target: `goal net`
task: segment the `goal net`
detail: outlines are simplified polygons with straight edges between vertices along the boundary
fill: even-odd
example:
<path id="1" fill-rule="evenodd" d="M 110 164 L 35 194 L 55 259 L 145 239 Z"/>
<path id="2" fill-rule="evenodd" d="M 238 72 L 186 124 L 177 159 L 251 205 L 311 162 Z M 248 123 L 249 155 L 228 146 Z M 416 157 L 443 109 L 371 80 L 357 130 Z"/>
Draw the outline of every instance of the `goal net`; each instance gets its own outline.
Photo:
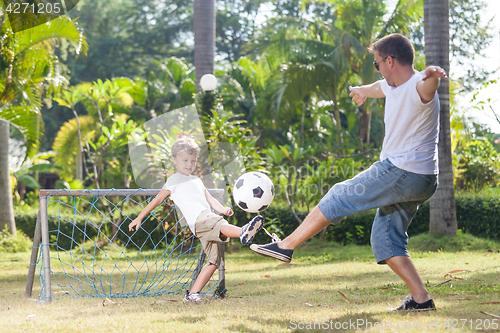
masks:
<path id="1" fill-rule="evenodd" d="M 150 296 L 181 293 L 188 289 L 196 278 L 203 265 L 204 257 L 201 244 L 190 230 L 180 212 L 168 198 L 145 218 L 137 231 L 129 232 L 128 225 L 144 208 L 160 190 L 148 190 L 142 189 L 126 190 L 113 189 L 109 190 L 40 190 L 40 208 L 36 225 L 29 273 L 25 296 L 29 298 L 33 292 L 34 281 L 37 274 L 40 282 L 39 296 L 38 300 L 48 302 L 65 296 L 80 297 L 123 297 Z M 203 291 L 224 298 L 224 259 L 219 268 L 218 279 L 214 275 Z M 209 190 L 214 196 L 219 197 L 223 195 L 224 190 Z M 219 247 L 223 255 L 224 244 L 220 243 Z"/>

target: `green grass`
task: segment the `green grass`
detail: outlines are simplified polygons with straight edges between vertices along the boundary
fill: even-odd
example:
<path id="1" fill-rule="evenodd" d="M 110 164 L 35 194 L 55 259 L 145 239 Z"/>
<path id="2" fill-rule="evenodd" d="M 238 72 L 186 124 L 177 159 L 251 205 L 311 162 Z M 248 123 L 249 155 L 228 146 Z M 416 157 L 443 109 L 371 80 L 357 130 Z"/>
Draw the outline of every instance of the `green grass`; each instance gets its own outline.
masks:
<path id="1" fill-rule="evenodd" d="M 222 300 L 212 300 L 200 305 L 182 303 L 182 295 L 166 295 L 159 297 L 142 297 L 123 299 L 74 298 L 68 297 L 53 301 L 49 306 L 23 300 L 26 276 L 28 269 L 29 253 L 3 253 L 0 258 L 0 331 L 28 332 L 133 332 L 137 331 L 156 332 L 330 332 L 355 331 L 344 325 L 348 329 L 335 329 L 335 325 L 355 323 L 371 332 L 384 331 L 375 325 L 395 325 L 389 332 L 444 332 L 446 323 L 457 328 L 445 331 L 456 332 L 471 331 L 470 325 L 485 328 L 486 319 L 491 324 L 494 317 L 483 314 L 479 311 L 500 315 L 500 253 L 494 250 L 500 248 L 498 243 L 471 238 L 467 235 L 458 235 L 463 241 L 440 239 L 434 253 L 423 235 L 411 238 L 410 245 L 412 258 L 439 310 L 431 313 L 391 313 L 386 309 L 399 305 L 399 300 L 409 293 L 406 286 L 387 266 L 376 264 L 369 246 L 341 245 L 315 241 L 306 243 L 296 251 L 292 266 L 258 256 L 246 248 L 232 247 L 233 252 L 227 254 L 226 281 L 229 296 Z M 395 329 L 398 323 L 407 325 L 407 329 Z M 437 321 L 438 329 L 431 329 L 428 325 L 435 326 Z M 422 251 L 416 250 L 417 246 L 425 246 Z M 495 321 L 500 327 L 500 318 Z M 304 325 L 301 331 L 299 325 Z"/>

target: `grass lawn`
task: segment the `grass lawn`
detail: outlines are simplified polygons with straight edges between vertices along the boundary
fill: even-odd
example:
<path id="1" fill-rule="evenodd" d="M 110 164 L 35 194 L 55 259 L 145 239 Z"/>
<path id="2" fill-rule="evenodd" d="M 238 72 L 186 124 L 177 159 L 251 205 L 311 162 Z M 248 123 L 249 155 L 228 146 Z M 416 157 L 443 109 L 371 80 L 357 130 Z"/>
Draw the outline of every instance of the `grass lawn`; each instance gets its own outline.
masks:
<path id="1" fill-rule="evenodd" d="M 226 285 L 228 290 L 228 298 L 211 300 L 201 304 L 183 304 L 181 295 L 166 295 L 159 297 L 142 297 L 123 299 L 75 298 L 66 297 L 45 305 L 23 299 L 30 253 L 0 254 L 0 332 L 238 332 L 329 332 L 355 331 L 424 332 L 500 331 L 500 247 L 498 243 L 483 241 L 467 235 L 461 235 L 453 240 L 444 238 L 431 240 L 425 235 L 410 239 L 411 255 L 439 310 L 428 313 L 394 313 L 386 310 L 397 305 L 409 291 L 399 278 L 385 265 L 376 265 L 369 246 L 341 245 L 314 241 L 305 244 L 296 251 L 292 265 L 284 264 L 255 254 L 245 247 L 227 255 Z M 34 282 L 39 292 L 38 281 Z"/>

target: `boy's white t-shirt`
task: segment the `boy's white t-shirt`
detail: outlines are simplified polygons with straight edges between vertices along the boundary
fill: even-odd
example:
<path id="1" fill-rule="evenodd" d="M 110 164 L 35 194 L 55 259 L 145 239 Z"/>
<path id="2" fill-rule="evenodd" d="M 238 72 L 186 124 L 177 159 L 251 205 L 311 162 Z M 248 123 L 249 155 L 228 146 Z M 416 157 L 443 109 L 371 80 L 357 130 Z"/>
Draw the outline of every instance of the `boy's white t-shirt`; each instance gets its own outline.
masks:
<path id="1" fill-rule="evenodd" d="M 194 234 L 195 232 L 195 224 L 196 220 L 202 211 L 211 209 L 205 195 L 206 188 L 200 178 L 193 175 L 187 176 L 180 173 L 175 173 L 169 177 L 162 189 L 171 191 L 170 195 L 175 204 L 179 207 L 184 216 L 189 227 Z"/>
<path id="2" fill-rule="evenodd" d="M 404 170 L 420 174 L 438 174 L 438 150 L 439 128 L 439 114 L 440 106 L 437 91 L 433 100 L 425 104 L 421 100 L 416 87 L 423 76 L 423 72 L 417 72 L 405 83 L 397 87 L 391 87 L 384 78 L 381 82 L 381 88 L 386 97 L 384 118 L 385 126 L 385 135 L 379 160 L 389 159 L 395 166 Z"/>

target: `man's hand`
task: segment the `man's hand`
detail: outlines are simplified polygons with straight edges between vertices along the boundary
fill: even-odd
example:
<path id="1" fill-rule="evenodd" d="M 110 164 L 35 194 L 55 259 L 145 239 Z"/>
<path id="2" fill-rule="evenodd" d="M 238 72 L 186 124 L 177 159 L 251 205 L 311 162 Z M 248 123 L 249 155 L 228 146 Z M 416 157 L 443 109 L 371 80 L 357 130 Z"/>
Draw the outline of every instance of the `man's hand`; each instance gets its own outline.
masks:
<path id="1" fill-rule="evenodd" d="M 436 92 L 439 86 L 440 80 L 442 78 L 448 79 L 445 71 L 441 67 L 435 66 L 428 66 L 424 72 L 423 77 L 417 84 L 417 91 L 421 99 L 422 103 L 426 104 L 433 100 Z"/>
<path id="2" fill-rule="evenodd" d="M 361 106 L 365 101 L 367 97 L 368 96 L 363 95 L 362 90 L 360 87 L 355 87 L 349 86 L 349 90 L 352 92 L 349 95 L 349 97 L 352 97 L 353 102 L 358 104 L 358 106 Z"/>
<path id="3" fill-rule="evenodd" d="M 133 220 L 129 225 L 129 231 L 133 231 L 134 229 L 135 226 L 137 228 L 134 230 L 138 230 L 142 221 L 141 219 L 137 218 Z"/>
<path id="4" fill-rule="evenodd" d="M 445 70 L 438 66 L 431 66 L 427 67 L 424 73 L 424 78 L 423 76 L 422 81 L 425 81 L 430 78 L 439 78 L 444 77 L 442 78 L 448 79 L 447 75 L 445 71 Z"/>
<path id="5" fill-rule="evenodd" d="M 232 216 L 234 214 L 233 210 L 229 207 L 224 207 L 224 211 L 221 213 L 227 216 Z"/>

